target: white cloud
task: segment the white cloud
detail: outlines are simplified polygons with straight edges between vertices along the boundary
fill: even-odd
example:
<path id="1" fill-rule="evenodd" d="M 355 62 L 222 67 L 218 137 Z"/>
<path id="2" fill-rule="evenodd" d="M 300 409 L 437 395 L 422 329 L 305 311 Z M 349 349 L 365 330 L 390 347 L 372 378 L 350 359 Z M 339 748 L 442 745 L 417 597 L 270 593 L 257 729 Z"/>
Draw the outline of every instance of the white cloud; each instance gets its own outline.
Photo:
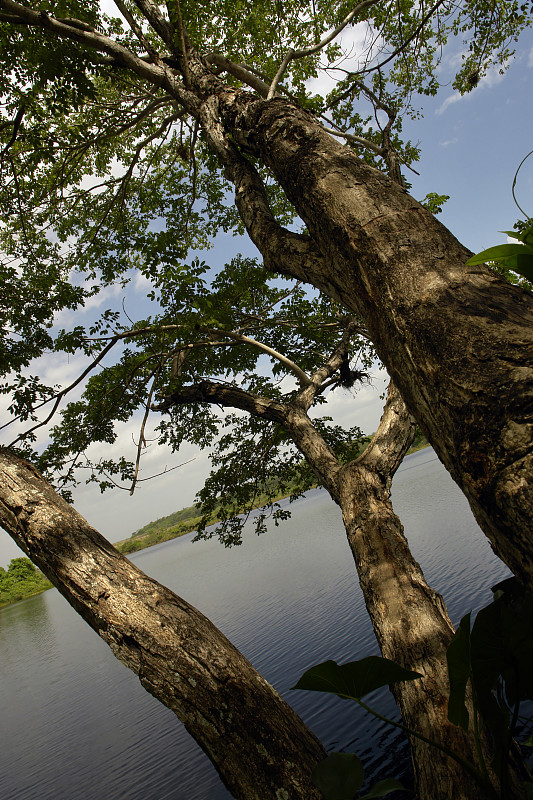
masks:
<path id="1" fill-rule="evenodd" d="M 153 285 L 150 279 L 145 276 L 144 274 L 139 271 L 136 271 L 134 279 L 134 288 L 136 292 L 139 291 L 145 292 L 153 289 Z"/>
<path id="2" fill-rule="evenodd" d="M 454 137 L 451 139 L 440 142 L 439 141 L 439 145 L 445 148 L 458 142 L 458 137 Z"/>
<path id="3" fill-rule="evenodd" d="M 344 72 L 338 73 L 335 68 L 339 68 L 343 70 L 356 72 L 361 66 L 363 59 L 367 59 L 379 50 L 380 40 L 372 43 L 368 41 L 368 26 L 366 22 L 361 22 L 353 26 L 349 26 L 337 37 L 336 42 L 341 46 L 343 54 L 335 63 L 329 71 L 325 71 L 326 64 L 325 59 L 321 61 L 322 68 L 318 76 L 308 81 L 306 87 L 311 93 L 326 96 L 336 85 L 340 75 L 344 75 Z"/>
<path id="4" fill-rule="evenodd" d="M 124 294 L 124 288 L 118 283 L 103 288 L 100 292 L 85 299 L 82 307 L 75 310 L 65 309 L 61 310 L 54 316 L 53 325 L 57 328 L 68 328 L 72 325 L 77 324 L 83 324 L 80 315 L 97 310 L 112 299 Z M 83 283 L 85 288 L 90 289 L 92 281 Z"/>
<path id="5" fill-rule="evenodd" d="M 467 95 L 461 96 L 458 92 L 446 98 L 439 108 L 436 110 L 435 114 L 439 115 L 443 114 L 448 107 L 458 102 L 463 99 Z"/>

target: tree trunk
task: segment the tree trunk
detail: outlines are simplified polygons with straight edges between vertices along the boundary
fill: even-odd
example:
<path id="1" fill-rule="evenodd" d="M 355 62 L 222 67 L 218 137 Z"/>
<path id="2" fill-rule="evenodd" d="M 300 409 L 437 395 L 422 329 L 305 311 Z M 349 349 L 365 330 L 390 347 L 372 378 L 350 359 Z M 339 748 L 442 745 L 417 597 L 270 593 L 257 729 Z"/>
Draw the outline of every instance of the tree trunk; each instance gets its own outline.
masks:
<path id="1" fill-rule="evenodd" d="M 454 632 L 443 600 L 426 582 L 420 567 L 411 554 L 400 520 L 393 511 L 390 495 L 392 479 L 414 437 L 415 425 L 397 390 L 392 384 L 379 428 L 361 458 L 342 467 L 331 468 L 326 452 L 314 441 L 311 422 L 307 426 L 302 418 L 293 432 L 302 451 L 341 508 L 349 544 L 354 558 L 365 602 L 382 655 L 410 669 L 421 673 L 423 677 L 414 681 L 395 684 L 392 690 L 400 710 L 404 725 L 443 746 L 447 746 L 472 763 L 476 763 L 474 739 L 446 720 L 449 689 L 447 674 L 446 651 Z M 420 800 L 484 800 L 487 794 L 458 763 L 437 749 L 411 735 L 410 740 L 417 795 Z"/>
<path id="2" fill-rule="evenodd" d="M 167 399 L 170 404 L 193 401 L 217 403 L 225 407 L 234 407 L 281 424 L 341 509 L 349 543 L 355 561 L 364 598 L 382 654 L 406 668 L 420 672 L 423 677 L 415 681 L 396 684 L 392 689 L 406 726 L 476 764 L 474 739 L 446 720 L 449 692 L 446 651 L 454 632 L 442 598 L 428 586 L 419 565 L 412 556 L 400 521 L 393 511 L 390 496 L 392 479 L 414 437 L 415 424 L 397 390 L 392 384 L 379 427 L 370 444 L 357 460 L 342 466 L 306 414 L 308 389 L 303 389 L 294 401 L 285 405 L 270 399 L 252 395 L 239 388 L 203 381 L 197 385 L 183 388 Z M 419 800 L 485 800 L 487 794 L 458 763 L 439 750 L 410 736 L 417 793 Z M 491 758 L 484 747 L 487 764 Z"/>
<path id="3" fill-rule="evenodd" d="M 533 545 L 530 526 L 533 515 L 533 294 L 511 285 L 485 267 L 465 268 L 469 253 L 437 219 L 397 185 L 328 135 L 311 115 L 282 98 L 266 102 L 228 89 L 218 92 L 220 112 L 226 128 L 269 167 L 306 224 L 312 238 L 306 239 L 279 228 L 258 201 L 257 185 L 235 167 L 236 201 L 252 236 L 270 268 L 306 280 L 363 317 L 380 356 L 404 398 L 448 470 L 464 492 L 479 523 L 497 553 L 517 576 L 533 588 Z"/>
<path id="4" fill-rule="evenodd" d="M 137 674 L 144 688 L 176 714 L 214 764 L 222 780 L 234 797 L 244 800 L 319 800 L 319 792 L 310 784 L 309 776 L 316 763 L 326 756 L 321 745 L 296 714 L 225 637 L 201 613 L 159 583 L 144 574 L 119 553 L 72 508 L 55 493 L 34 467 L 6 451 L 0 451 L 0 523 L 92 628 L 107 642 L 116 657 Z"/>
<path id="5" fill-rule="evenodd" d="M 476 760 L 473 739 L 447 720 L 448 689 L 446 651 L 454 631 L 441 597 L 428 586 L 419 565 L 412 557 L 399 520 L 394 513 L 383 482 L 377 475 L 360 466 L 352 470 L 353 491 L 343 506 L 343 517 L 367 607 L 382 655 L 397 662 L 404 667 L 421 673 L 423 677 L 415 681 L 394 684 L 391 688 L 400 710 L 404 725 L 441 745 L 445 745 L 475 764 Z M 436 800 L 485 798 L 486 794 L 458 764 L 439 750 L 411 736 L 410 740 L 417 795 L 421 800 Z M 364 492 L 369 494 L 364 498 L 363 511 L 360 501 Z"/>
<path id="6" fill-rule="evenodd" d="M 426 582 L 420 567 L 411 554 L 401 523 L 391 507 L 390 487 L 397 464 L 412 441 L 414 429 L 405 405 L 392 386 L 376 437 L 360 459 L 344 468 L 340 479 L 342 512 L 349 543 L 353 554 L 366 604 L 382 654 L 405 667 L 421 673 L 423 677 L 415 681 L 395 684 L 392 689 L 406 727 L 416 730 L 433 741 L 449 747 L 472 762 L 476 761 L 473 739 L 447 720 L 448 688 L 446 652 L 454 631 L 442 598 Z M 410 740 L 418 796 L 423 800 L 436 800 L 485 798 L 485 793 L 457 763 L 438 750 L 412 736 Z"/>

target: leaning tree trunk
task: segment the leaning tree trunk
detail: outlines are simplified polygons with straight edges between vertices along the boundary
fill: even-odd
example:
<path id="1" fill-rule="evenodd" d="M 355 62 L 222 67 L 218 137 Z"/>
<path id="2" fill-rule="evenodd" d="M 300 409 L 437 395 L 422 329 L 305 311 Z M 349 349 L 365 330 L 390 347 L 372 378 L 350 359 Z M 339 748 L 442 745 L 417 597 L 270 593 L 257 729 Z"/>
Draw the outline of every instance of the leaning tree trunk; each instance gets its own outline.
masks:
<path id="1" fill-rule="evenodd" d="M 476 761 L 474 738 L 448 722 L 447 707 L 449 692 L 446 652 L 454 631 L 441 596 L 429 587 L 419 565 L 411 554 L 400 520 L 393 511 L 390 496 L 392 479 L 414 436 L 415 424 L 397 390 L 392 383 L 378 430 L 366 450 L 356 461 L 340 466 L 326 444 L 303 413 L 297 411 L 292 418 L 292 434 L 299 447 L 341 508 L 349 544 L 353 554 L 365 602 L 382 655 L 423 675 L 419 680 L 394 684 L 392 690 L 406 727 L 416 731 L 440 745 L 451 749 L 475 765 Z M 421 800 L 485 800 L 487 794 L 458 763 L 440 750 L 410 736 L 417 797 Z"/>
<path id="2" fill-rule="evenodd" d="M 47 484 L 34 467 L 6 451 L 0 451 L 0 524 L 58 588 L 72 606 L 111 648 L 115 656 L 137 674 L 144 688 L 176 714 L 209 757 L 232 796 L 246 800 L 306 800 L 320 796 L 308 779 L 313 768 L 326 755 L 320 743 L 279 695 L 206 617 L 164 586 L 144 574 L 116 550 Z"/>
<path id="3" fill-rule="evenodd" d="M 383 656 L 422 674 L 422 679 L 395 684 L 392 689 L 405 725 L 442 746 L 447 746 L 472 763 L 476 763 L 474 739 L 447 721 L 448 685 L 446 651 L 454 632 L 443 599 L 427 583 L 420 567 L 411 554 L 400 520 L 393 511 L 390 495 L 392 478 L 403 455 L 413 438 L 414 425 L 398 392 L 392 386 L 379 428 L 371 444 L 359 459 L 343 468 L 340 479 L 340 502 L 349 543 L 353 554 L 366 604 L 381 651 Z M 411 735 L 410 740 L 417 793 L 420 800 L 481 799 L 487 796 L 458 763 L 439 750 Z"/>
<path id="4" fill-rule="evenodd" d="M 478 521 L 499 557 L 523 580 L 533 587 L 533 545 L 531 524 L 533 510 L 533 294 L 508 283 L 485 267 L 465 268 L 470 252 L 407 192 L 328 135 L 312 115 L 281 98 L 265 101 L 228 88 L 221 89 L 212 77 L 204 79 L 204 90 L 216 94 L 219 114 L 228 133 L 269 167 L 308 228 L 309 239 L 282 229 L 272 217 L 258 181 L 244 159 L 218 144 L 216 126 L 212 125 L 212 145 L 226 161 L 236 187 L 236 201 L 248 230 L 270 269 L 310 282 L 362 316 L 379 355 L 447 469 L 466 495 Z"/>
<path id="5" fill-rule="evenodd" d="M 192 401 L 213 403 L 240 409 L 283 426 L 332 497 L 341 507 L 349 542 L 356 564 L 367 608 L 383 655 L 424 675 L 420 680 L 395 684 L 393 691 L 406 726 L 442 746 L 449 747 L 472 763 L 476 761 L 473 739 L 447 721 L 449 686 L 447 678 L 446 651 L 454 632 L 441 597 L 428 586 L 418 564 L 411 555 L 401 524 L 391 508 L 390 491 L 392 479 L 413 438 L 415 425 L 397 390 L 392 385 L 378 430 L 362 456 L 343 467 L 307 415 L 308 392 L 318 387 L 312 382 L 290 403 L 284 404 L 268 398 L 255 396 L 239 388 L 202 380 L 200 384 L 183 388 L 168 398 L 168 405 Z M 417 793 L 420 800 L 485 800 L 486 794 L 457 762 L 411 735 L 411 741 Z M 491 757 L 485 752 L 487 763 Z"/>

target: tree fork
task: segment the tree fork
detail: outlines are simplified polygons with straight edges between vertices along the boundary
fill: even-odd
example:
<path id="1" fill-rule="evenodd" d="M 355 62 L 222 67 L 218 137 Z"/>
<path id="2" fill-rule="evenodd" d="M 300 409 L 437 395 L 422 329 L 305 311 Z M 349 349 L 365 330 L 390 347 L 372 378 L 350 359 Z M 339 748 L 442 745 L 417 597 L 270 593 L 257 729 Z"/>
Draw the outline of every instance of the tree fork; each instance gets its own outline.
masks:
<path id="1" fill-rule="evenodd" d="M 348 541 L 355 563 L 365 602 L 382 655 L 423 676 L 418 680 L 398 683 L 391 687 L 406 727 L 414 730 L 476 764 L 476 750 L 472 733 L 467 734 L 447 720 L 447 706 L 449 691 L 446 651 L 454 632 L 443 598 L 427 584 L 421 568 L 411 553 L 401 522 L 393 510 L 390 492 L 393 477 L 414 437 L 415 424 L 396 387 L 391 383 L 382 418 L 373 439 L 359 458 L 333 470 L 309 418 L 301 412 L 298 423 L 293 419 L 292 435 L 303 453 L 341 508 Z M 417 796 L 421 800 L 485 800 L 487 794 L 458 763 L 439 750 L 411 736 L 410 740 Z M 486 759 L 490 763 L 490 750 L 483 746 Z"/>
<path id="2" fill-rule="evenodd" d="M 204 381 L 173 394 L 158 408 L 166 409 L 174 404 L 195 402 L 217 404 L 241 409 L 259 418 L 269 419 L 282 425 L 342 511 L 348 541 L 356 566 L 365 602 L 382 655 L 422 675 L 419 680 L 395 684 L 392 690 L 406 726 L 476 764 L 476 750 L 472 734 L 466 734 L 447 720 L 449 690 L 446 651 L 454 632 L 442 597 L 427 584 L 420 566 L 412 556 L 400 521 L 394 512 L 390 497 L 392 479 L 414 437 L 415 425 L 397 389 L 391 384 L 380 424 L 371 442 L 359 458 L 342 466 L 306 413 L 311 387 L 303 388 L 296 400 L 285 405 L 244 391 L 238 388 Z M 412 758 L 416 782 L 417 797 L 422 800 L 485 800 L 486 794 L 458 763 L 439 750 L 411 735 Z M 338 364 L 340 349 L 326 363 L 332 370 Z M 484 747 L 485 759 L 490 763 L 490 751 Z"/>
<path id="3" fill-rule="evenodd" d="M 435 450 L 468 499 L 477 520 L 498 555 L 523 582 L 533 586 L 533 544 L 530 531 L 533 508 L 533 294 L 509 283 L 485 267 L 464 267 L 471 253 L 430 213 L 400 187 L 329 136 L 309 113 L 278 97 L 268 103 L 231 90 L 220 90 L 219 108 L 227 131 L 238 130 L 254 153 L 270 168 L 307 226 L 313 243 L 321 255 L 322 271 L 309 271 L 295 260 L 291 275 L 309 282 L 363 317 L 378 353 Z M 268 267 L 274 269 L 268 250 L 268 237 L 257 229 L 248 231 L 263 254 Z"/>
<path id="4" fill-rule="evenodd" d="M 0 524 L 32 560 L 46 574 L 71 605 L 110 647 L 117 658 L 137 674 L 144 688 L 176 714 L 213 763 L 226 787 L 237 800 L 319 800 L 319 793 L 308 780 L 313 767 L 326 756 L 322 745 L 281 697 L 207 618 L 164 586 L 144 574 L 116 550 L 52 489 L 33 466 L 6 450 L 0 450 Z"/>

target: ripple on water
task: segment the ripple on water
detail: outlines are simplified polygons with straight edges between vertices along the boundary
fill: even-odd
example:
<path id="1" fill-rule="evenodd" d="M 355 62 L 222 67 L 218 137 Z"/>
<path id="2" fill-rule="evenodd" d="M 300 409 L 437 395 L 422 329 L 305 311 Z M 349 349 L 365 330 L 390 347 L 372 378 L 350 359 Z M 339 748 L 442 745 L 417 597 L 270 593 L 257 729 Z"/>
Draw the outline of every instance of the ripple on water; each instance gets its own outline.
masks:
<path id="1" fill-rule="evenodd" d="M 171 712 L 142 690 L 136 677 L 115 660 L 106 646 L 53 590 L 0 612 L 0 662 L 2 737 L 0 749 L 0 783 L 4 800 L 223 800 L 230 797 L 206 758 Z M 341 663 L 378 652 L 343 530 L 340 513 L 324 492 L 315 490 L 292 506 L 292 520 L 258 538 L 249 530 L 241 547 L 225 550 L 214 540 L 192 544 L 190 535 L 135 554 L 131 560 L 203 611 L 280 691 L 329 749 L 357 752 L 366 764 L 369 781 L 392 775 L 411 780 L 406 746 L 397 731 L 376 720 L 348 701 L 290 689 L 307 668 L 331 657 Z M 454 620 L 491 600 L 489 586 L 509 574 L 491 552 L 464 499 L 430 449 L 409 456 L 393 482 L 393 500 L 416 558 L 420 561 L 429 583 L 444 595 Z M 383 714 L 397 714 L 391 697 L 385 692 L 371 698 Z"/>

